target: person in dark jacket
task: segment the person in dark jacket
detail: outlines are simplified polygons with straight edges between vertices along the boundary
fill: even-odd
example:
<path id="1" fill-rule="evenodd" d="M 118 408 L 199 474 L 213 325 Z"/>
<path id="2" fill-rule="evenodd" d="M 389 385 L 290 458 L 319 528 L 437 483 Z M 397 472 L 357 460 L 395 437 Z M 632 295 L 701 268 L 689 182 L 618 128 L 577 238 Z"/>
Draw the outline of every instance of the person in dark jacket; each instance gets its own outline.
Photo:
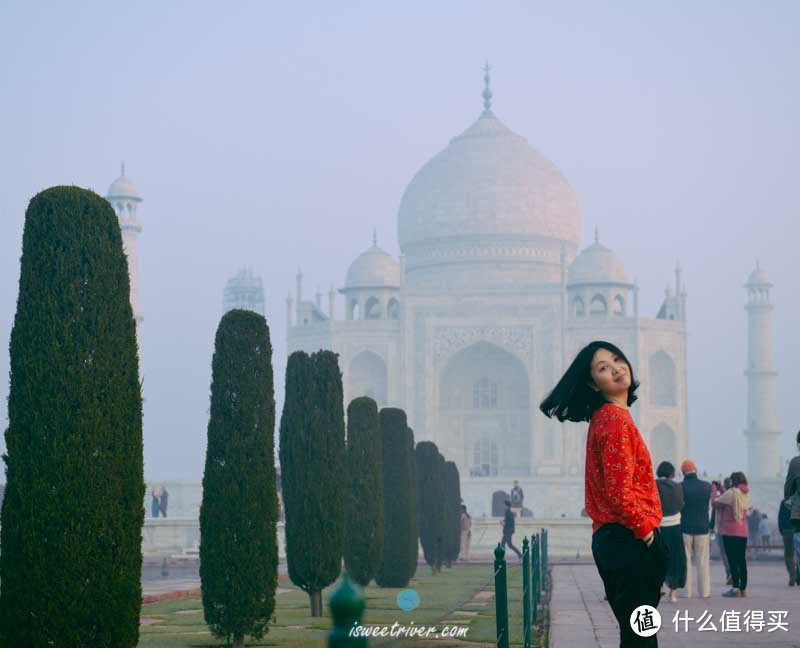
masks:
<path id="1" fill-rule="evenodd" d="M 505 509 L 504 518 L 502 523 L 503 527 L 502 541 L 501 543 L 504 549 L 508 545 L 517 555 L 520 559 L 522 556 L 521 552 L 512 544 L 512 536 L 515 531 L 515 518 L 514 514 L 511 510 L 511 500 L 505 500 Z"/>
<path id="2" fill-rule="evenodd" d="M 167 516 L 168 500 L 169 494 L 165 486 L 163 486 L 161 492 L 159 500 L 159 509 L 163 517 L 166 518 Z"/>
<path id="3" fill-rule="evenodd" d="M 784 497 L 789 503 L 791 507 L 790 516 L 791 523 L 795 532 L 793 538 L 797 562 L 800 566 L 800 431 L 798 431 L 796 439 L 797 445 L 797 449 L 799 454 L 790 461 L 784 486 Z"/>
<path id="4" fill-rule="evenodd" d="M 658 478 L 656 484 L 660 499 L 663 516 L 660 525 L 662 538 L 668 549 L 667 569 L 665 578 L 665 582 L 670 589 L 670 602 L 677 602 L 677 590 L 686 586 L 686 559 L 681 530 L 682 509 L 684 505 L 682 486 L 674 481 L 675 471 L 674 465 L 667 461 L 663 461 L 659 465 L 656 472 Z"/>
<path id="5" fill-rule="evenodd" d="M 789 581 L 788 586 L 792 587 L 796 585 L 800 586 L 800 574 L 798 571 L 798 563 L 793 541 L 794 531 L 790 518 L 791 506 L 787 500 L 781 499 L 778 508 L 778 527 L 783 540 L 785 565 L 789 576 Z"/>
<path id="6" fill-rule="evenodd" d="M 692 598 L 695 572 L 692 568 L 693 563 L 697 572 L 698 588 L 701 597 L 709 598 L 711 593 L 710 572 L 710 553 L 709 546 L 710 534 L 709 511 L 711 492 L 711 484 L 698 478 L 696 465 L 690 458 L 681 462 L 681 471 L 683 478 L 681 485 L 685 504 L 681 514 L 681 527 L 685 557 L 687 568 L 686 593 L 688 598 Z"/>

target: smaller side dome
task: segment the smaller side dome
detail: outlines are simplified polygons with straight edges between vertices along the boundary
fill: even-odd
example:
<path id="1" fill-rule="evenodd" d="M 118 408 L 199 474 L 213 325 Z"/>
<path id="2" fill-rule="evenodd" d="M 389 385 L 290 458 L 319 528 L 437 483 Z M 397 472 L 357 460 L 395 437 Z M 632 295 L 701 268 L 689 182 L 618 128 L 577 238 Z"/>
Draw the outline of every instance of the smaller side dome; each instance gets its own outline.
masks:
<path id="1" fill-rule="evenodd" d="M 629 285 L 629 279 L 622 263 L 613 251 L 599 243 L 596 235 L 594 243 L 580 252 L 571 265 L 568 272 L 567 285 L 608 283 Z"/>
<path id="2" fill-rule="evenodd" d="M 356 258 L 351 264 L 347 272 L 345 284 L 345 289 L 358 288 L 376 288 L 381 287 L 400 288 L 400 265 L 393 257 L 383 250 L 374 242 L 372 246 Z"/>
<path id="3" fill-rule="evenodd" d="M 125 173 L 125 167 L 123 163 L 121 170 L 121 175 L 111 184 L 107 193 L 107 198 L 126 198 L 140 201 L 142 200 L 141 196 L 135 186 Z"/>

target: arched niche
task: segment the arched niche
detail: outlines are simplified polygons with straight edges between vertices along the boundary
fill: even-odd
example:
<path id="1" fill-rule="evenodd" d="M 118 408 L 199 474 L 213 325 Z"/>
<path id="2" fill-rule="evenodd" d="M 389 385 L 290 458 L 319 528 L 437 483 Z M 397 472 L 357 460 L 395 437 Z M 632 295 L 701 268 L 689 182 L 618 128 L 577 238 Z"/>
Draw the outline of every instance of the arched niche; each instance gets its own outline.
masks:
<path id="1" fill-rule="evenodd" d="M 649 357 L 649 379 L 650 383 L 649 392 L 651 403 L 658 406 L 677 406 L 677 387 L 676 366 L 674 360 L 665 351 L 658 351 Z"/>
<path id="2" fill-rule="evenodd" d="M 353 357 L 349 367 L 348 378 L 349 396 L 351 400 L 360 396 L 367 396 L 374 399 L 379 406 L 386 406 L 388 399 L 388 373 L 385 361 L 376 353 L 369 351 L 362 351 Z"/>
<path id="3" fill-rule="evenodd" d="M 450 358 L 441 372 L 438 381 L 439 403 L 439 428 L 447 435 L 442 446 L 454 456 L 459 455 L 472 476 L 525 476 L 530 474 L 531 462 L 531 424 L 529 375 L 521 359 L 490 342 L 480 341 L 460 351 Z"/>

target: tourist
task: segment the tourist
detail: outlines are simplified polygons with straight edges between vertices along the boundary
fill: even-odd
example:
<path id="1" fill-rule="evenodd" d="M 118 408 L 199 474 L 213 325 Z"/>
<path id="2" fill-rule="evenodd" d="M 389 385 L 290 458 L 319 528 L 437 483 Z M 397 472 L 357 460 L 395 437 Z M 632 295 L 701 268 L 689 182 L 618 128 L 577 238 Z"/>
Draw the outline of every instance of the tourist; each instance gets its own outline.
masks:
<path id="1" fill-rule="evenodd" d="M 798 431 L 796 439 L 797 445 L 798 455 L 791 460 L 788 467 L 784 488 L 784 497 L 788 502 L 791 507 L 790 516 L 790 520 L 795 533 L 793 539 L 798 567 L 800 567 L 800 431 Z"/>
<path id="2" fill-rule="evenodd" d="M 726 584 L 731 586 L 732 582 L 729 561 L 725 549 L 721 534 L 716 531 L 716 520 L 717 514 L 716 509 L 712 506 L 710 528 L 714 533 L 716 542 L 726 573 Z M 715 488 L 723 493 L 731 487 L 730 477 L 726 477 L 721 484 L 717 481 L 712 481 L 712 493 Z"/>
<path id="3" fill-rule="evenodd" d="M 758 532 L 764 552 L 768 552 L 771 539 L 771 532 L 767 514 L 762 512 Z"/>
<path id="4" fill-rule="evenodd" d="M 731 476 L 731 488 L 722 493 L 718 490 L 712 491 L 711 503 L 718 511 L 716 523 L 718 532 L 722 535 L 723 542 L 731 570 L 731 588 L 722 595 L 726 597 L 746 597 L 747 577 L 746 550 L 748 535 L 748 521 L 747 514 L 749 507 L 749 489 L 745 475 L 741 472 L 733 472 Z"/>
<path id="5" fill-rule="evenodd" d="M 523 505 L 524 493 L 517 480 L 514 480 L 512 490 L 511 488 L 510 495 L 511 505 L 512 509 L 521 509 Z"/>
<path id="6" fill-rule="evenodd" d="M 791 504 L 789 500 L 780 499 L 778 510 L 778 526 L 783 542 L 785 566 L 789 575 L 789 587 L 800 585 L 800 573 L 798 570 L 798 557 L 795 551 L 793 538 L 794 532 L 790 518 L 791 512 Z"/>
<path id="7" fill-rule="evenodd" d="M 521 552 L 512 544 L 512 536 L 515 531 L 515 518 L 514 514 L 511 510 L 511 500 L 505 500 L 505 509 L 504 518 L 502 522 L 503 531 L 501 544 L 504 548 L 507 544 L 521 559 L 522 555 Z"/>
<path id="8" fill-rule="evenodd" d="M 152 497 L 151 504 L 151 514 L 153 518 L 159 518 L 159 495 L 160 495 L 158 487 L 154 486 L 151 493 Z"/>
<path id="9" fill-rule="evenodd" d="M 754 554 L 759 553 L 759 540 L 758 536 L 759 530 L 759 525 L 761 517 L 761 512 L 757 509 L 752 509 L 747 517 L 748 542 L 752 547 L 751 555 Z"/>
<path id="10" fill-rule="evenodd" d="M 471 516 L 468 514 L 466 505 L 462 504 L 461 507 L 460 534 L 460 557 L 465 561 L 469 559 L 469 555 L 471 539 Z"/>
<path id="11" fill-rule="evenodd" d="M 709 507 L 712 487 L 710 483 L 698 478 L 696 464 L 688 458 L 680 463 L 683 479 L 681 483 L 684 499 L 684 505 L 681 515 L 681 527 L 687 572 L 686 593 L 688 598 L 692 598 L 695 572 L 696 569 L 700 597 L 710 598 L 710 534 Z M 695 570 L 691 569 L 694 562 Z"/>
<path id="12" fill-rule="evenodd" d="M 167 517 L 167 513 L 168 501 L 169 494 L 165 486 L 161 490 L 161 494 L 159 500 L 159 508 L 161 515 L 165 518 Z"/>
<path id="13" fill-rule="evenodd" d="M 630 414 L 629 407 L 636 399 L 637 386 L 630 363 L 619 348 L 607 342 L 594 341 L 580 351 L 558 383 L 539 406 L 543 413 L 560 421 L 589 422 L 586 450 L 585 475 L 585 507 L 592 521 L 592 553 L 610 605 L 619 625 L 622 646 L 657 646 L 657 635 L 642 638 L 633 631 L 630 621 L 631 613 L 641 605 L 658 606 L 667 563 L 667 550 L 659 528 L 662 512 L 649 452 Z"/>
<path id="14" fill-rule="evenodd" d="M 673 464 L 667 461 L 662 461 L 658 467 L 656 484 L 661 504 L 663 516 L 660 524 L 661 534 L 669 553 L 665 581 L 670 590 L 670 602 L 677 602 L 677 590 L 685 587 L 687 562 L 681 529 L 682 511 L 684 504 L 682 485 L 674 481 L 675 471 Z"/>

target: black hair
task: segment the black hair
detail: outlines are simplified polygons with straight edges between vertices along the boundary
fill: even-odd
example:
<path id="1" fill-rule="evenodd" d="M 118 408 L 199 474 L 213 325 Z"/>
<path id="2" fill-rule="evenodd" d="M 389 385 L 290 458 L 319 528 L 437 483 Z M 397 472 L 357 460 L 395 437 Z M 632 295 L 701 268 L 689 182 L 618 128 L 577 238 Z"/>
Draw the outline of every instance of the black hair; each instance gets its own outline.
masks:
<path id="1" fill-rule="evenodd" d="M 796 439 L 797 444 L 800 444 L 800 431 L 798 431 Z"/>
<path id="2" fill-rule="evenodd" d="M 635 392 L 639 385 L 635 379 L 631 365 L 624 353 L 614 344 L 603 341 L 594 341 L 583 347 L 557 384 L 540 405 L 540 410 L 548 417 L 555 417 L 562 422 L 566 420 L 577 422 L 590 420 L 595 411 L 608 402 L 602 393 L 590 387 L 593 382 L 591 375 L 591 363 L 596 351 L 603 348 L 625 361 L 628 366 L 631 383 L 628 391 L 627 406 L 638 400 Z"/>
<path id="3" fill-rule="evenodd" d="M 732 486 L 736 487 L 743 484 L 747 485 L 748 482 L 744 473 L 740 471 L 737 471 L 732 473 L 730 477 Z"/>
<path id="4" fill-rule="evenodd" d="M 658 477 L 672 478 L 675 474 L 675 468 L 671 462 L 667 461 L 662 461 L 658 466 L 656 473 Z"/>
<path id="5" fill-rule="evenodd" d="M 731 477 L 726 477 L 723 481 L 723 485 L 726 490 L 732 487 L 732 482 Z"/>
<path id="6" fill-rule="evenodd" d="M 509 500 L 505 500 L 504 503 L 506 506 L 510 507 L 511 505 L 511 501 Z"/>

